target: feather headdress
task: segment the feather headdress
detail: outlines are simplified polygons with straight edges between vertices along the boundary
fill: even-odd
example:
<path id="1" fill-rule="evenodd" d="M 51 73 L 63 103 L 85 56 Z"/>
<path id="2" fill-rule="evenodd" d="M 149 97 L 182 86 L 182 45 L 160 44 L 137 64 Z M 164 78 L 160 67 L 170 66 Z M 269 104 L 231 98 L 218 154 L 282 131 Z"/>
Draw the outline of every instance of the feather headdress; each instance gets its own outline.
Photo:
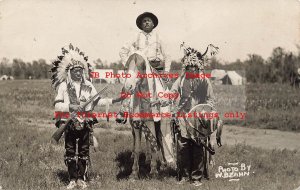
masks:
<path id="1" fill-rule="evenodd" d="M 62 55 L 57 57 L 57 59 L 52 62 L 52 66 L 51 70 L 52 74 L 51 81 L 52 79 L 52 86 L 56 89 L 59 85 L 60 84 L 65 81 L 68 83 L 71 79 L 70 78 L 70 69 L 78 67 L 83 68 L 84 72 L 83 76 L 85 81 L 86 79 L 90 81 L 90 73 L 92 69 L 91 65 L 87 62 L 88 60 L 88 56 L 85 56 L 84 53 L 79 50 L 79 48 L 74 48 L 72 44 L 70 44 L 67 48 L 63 47 L 62 50 Z"/>
<path id="2" fill-rule="evenodd" d="M 184 42 L 180 45 L 180 48 L 183 48 L 184 52 L 184 57 L 182 58 L 182 62 L 184 66 L 184 67 L 189 66 L 197 66 L 200 70 L 204 70 L 204 67 L 208 65 L 207 64 L 208 59 L 206 55 L 208 52 L 209 51 L 210 51 L 210 55 L 212 56 L 218 53 L 218 49 L 220 49 L 211 44 L 209 44 L 206 50 L 203 55 L 202 53 L 197 50 L 193 48 L 190 47 L 186 48 Z"/>

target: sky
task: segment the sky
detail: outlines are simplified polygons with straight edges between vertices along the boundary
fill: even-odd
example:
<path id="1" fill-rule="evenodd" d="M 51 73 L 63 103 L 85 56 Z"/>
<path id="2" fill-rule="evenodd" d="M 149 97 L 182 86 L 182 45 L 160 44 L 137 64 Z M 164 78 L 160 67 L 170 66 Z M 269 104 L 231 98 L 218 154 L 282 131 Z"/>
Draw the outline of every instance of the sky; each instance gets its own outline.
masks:
<path id="1" fill-rule="evenodd" d="M 248 54 L 259 54 L 265 59 L 270 56 L 273 49 L 279 46 L 288 51 L 297 52 L 296 44 L 300 45 L 300 0 L 212 0 L 208 1 L 196 0 L 167 0 L 163 1 L 155 0 L 149 1 L 141 0 L 39 0 L 0 0 L 0 59 L 4 57 L 9 59 L 18 58 L 28 61 L 44 58 L 49 62 L 61 54 L 61 48 L 71 43 L 76 46 L 88 55 L 90 61 L 100 59 L 109 63 L 120 60 L 119 51 L 123 44 L 134 38 L 139 30 L 135 24 L 137 16 L 146 11 L 154 13 L 159 18 L 159 23 L 156 29 L 160 35 L 172 60 L 179 60 L 183 55 L 179 45 L 184 41 L 189 46 L 203 52 L 207 45 L 211 43 L 219 47 L 220 51 L 216 58 L 223 62 L 231 62 L 237 59 L 246 60 Z"/>

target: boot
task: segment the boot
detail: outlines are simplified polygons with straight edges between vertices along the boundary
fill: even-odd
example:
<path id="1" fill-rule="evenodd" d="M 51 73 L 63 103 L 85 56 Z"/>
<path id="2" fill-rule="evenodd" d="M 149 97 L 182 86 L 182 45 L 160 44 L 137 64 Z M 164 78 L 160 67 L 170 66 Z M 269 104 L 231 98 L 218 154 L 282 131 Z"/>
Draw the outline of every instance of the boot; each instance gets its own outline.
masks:
<path id="1" fill-rule="evenodd" d="M 72 189 L 76 187 L 77 185 L 75 180 L 71 180 L 67 187 L 65 188 L 70 189 Z"/>
<path id="2" fill-rule="evenodd" d="M 88 176 L 87 177 L 88 170 L 88 166 L 89 162 L 88 159 L 90 158 L 86 157 L 79 157 L 78 160 L 78 179 L 80 179 L 84 181 L 86 181 Z"/>
<path id="3" fill-rule="evenodd" d="M 76 181 L 77 177 L 77 172 L 76 159 L 73 157 L 66 157 L 65 160 L 65 162 L 68 168 L 68 172 L 70 181 Z"/>
<path id="4" fill-rule="evenodd" d="M 87 188 L 87 184 L 84 180 L 78 179 L 77 184 L 79 188 L 83 189 Z"/>

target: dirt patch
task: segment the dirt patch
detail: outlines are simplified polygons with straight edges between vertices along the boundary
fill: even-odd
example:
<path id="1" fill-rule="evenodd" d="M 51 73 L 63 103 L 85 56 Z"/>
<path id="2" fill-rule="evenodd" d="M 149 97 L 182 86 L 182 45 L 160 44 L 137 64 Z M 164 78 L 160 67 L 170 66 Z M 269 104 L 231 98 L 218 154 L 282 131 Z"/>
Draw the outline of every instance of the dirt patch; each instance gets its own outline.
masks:
<path id="1" fill-rule="evenodd" d="M 248 145 L 255 147 L 267 149 L 281 149 L 296 150 L 300 150 L 300 145 L 299 141 L 300 137 L 300 133 L 288 132 L 276 130 L 266 129 L 259 129 L 247 128 L 240 126 L 226 125 L 223 127 L 222 142 L 224 144 L 231 145 L 240 144 L 240 143 Z M 113 127 L 108 129 L 98 128 L 94 129 L 95 133 L 102 133 L 106 132 L 120 134 L 131 135 L 131 131 L 121 131 L 115 130 Z"/>
<path id="2" fill-rule="evenodd" d="M 222 140 L 223 144 L 231 145 L 240 144 L 240 143 L 256 147 L 267 149 L 277 149 L 300 150 L 300 145 L 299 141 L 300 137 L 300 133 L 282 131 L 269 129 L 261 129 L 247 128 L 240 126 L 228 125 L 224 125 L 223 129 Z M 132 135 L 131 130 L 126 128 L 126 130 L 115 130 L 121 127 L 120 126 L 116 127 L 116 125 L 110 122 L 108 128 L 102 126 L 100 121 L 100 124 L 96 124 L 94 131 L 96 133 L 110 133 L 119 134 Z M 38 120 L 34 120 L 27 118 L 19 118 L 20 121 L 28 125 L 37 126 L 40 128 L 54 128 L 54 121 Z M 109 124 L 105 122 L 108 125 Z"/>
<path id="3" fill-rule="evenodd" d="M 263 148 L 268 149 L 283 149 L 296 150 L 300 150 L 300 145 L 299 141 L 300 137 L 300 133 L 288 132 L 276 130 L 266 129 L 259 129 L 247 128 L 240 126 L 225 125 L 223 129 L 223 144 L 234 145 L 238 143 L 244 143 L 251 146 Z"/>

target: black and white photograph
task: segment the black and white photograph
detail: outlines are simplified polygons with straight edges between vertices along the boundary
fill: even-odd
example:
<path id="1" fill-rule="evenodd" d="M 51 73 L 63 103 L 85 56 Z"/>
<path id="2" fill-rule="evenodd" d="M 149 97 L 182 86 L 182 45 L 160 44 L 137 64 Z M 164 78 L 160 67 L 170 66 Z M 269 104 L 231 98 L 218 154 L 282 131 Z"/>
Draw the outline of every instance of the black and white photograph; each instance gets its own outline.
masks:
<path id="1" fill-rule="evenodd" d="M 88 0 L 0 0 L 0 137 L 2 144 L 0 148 L 0 190 L 29 189 L 42 189 L 169 190 L 177 189 L 230 190 L 300 190 L 300 0 L 226 0 L 222 1 L 188 0 Z"/>

